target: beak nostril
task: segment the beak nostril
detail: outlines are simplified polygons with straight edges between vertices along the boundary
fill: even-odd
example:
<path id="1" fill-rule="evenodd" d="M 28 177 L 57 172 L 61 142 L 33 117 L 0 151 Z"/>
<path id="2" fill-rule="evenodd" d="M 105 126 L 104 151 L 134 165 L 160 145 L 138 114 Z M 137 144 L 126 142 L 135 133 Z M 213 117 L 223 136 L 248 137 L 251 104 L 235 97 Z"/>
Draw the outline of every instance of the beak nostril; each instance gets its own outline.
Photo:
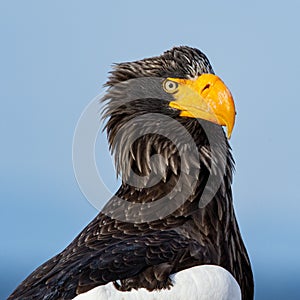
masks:
<path id="1" fill-rule="evenodd" d="M 211 88 L 210 87 L 210 84 L 209 83 L 205 85 L 201 92 L 202 93 L 207 89 Z"/>

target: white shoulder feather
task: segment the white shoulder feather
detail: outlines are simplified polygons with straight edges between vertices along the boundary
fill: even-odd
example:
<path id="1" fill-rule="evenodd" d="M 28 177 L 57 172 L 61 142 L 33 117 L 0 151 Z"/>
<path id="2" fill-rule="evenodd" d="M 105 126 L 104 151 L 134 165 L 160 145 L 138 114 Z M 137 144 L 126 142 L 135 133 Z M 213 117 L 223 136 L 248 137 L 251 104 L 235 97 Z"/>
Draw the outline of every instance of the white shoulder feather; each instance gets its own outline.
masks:
<path id="1" fill-rule="evenodd" d="M 241 300 L 241 291 L 239 286 L 235 279 L 228 271 L 221 267 L 213 265 L 203 265 L 187 269 L 177 273 L 171 276 L 173 287 L 163 290 L 150 292 L 144 289 L 133 290 L 129 292 L 122 292 L 117 290 L 112 283 L 97 287 L 85 293 L 79 295 L 74 298 L 74 300 L 179 300 L 183 299 L 196 300 Z"/>

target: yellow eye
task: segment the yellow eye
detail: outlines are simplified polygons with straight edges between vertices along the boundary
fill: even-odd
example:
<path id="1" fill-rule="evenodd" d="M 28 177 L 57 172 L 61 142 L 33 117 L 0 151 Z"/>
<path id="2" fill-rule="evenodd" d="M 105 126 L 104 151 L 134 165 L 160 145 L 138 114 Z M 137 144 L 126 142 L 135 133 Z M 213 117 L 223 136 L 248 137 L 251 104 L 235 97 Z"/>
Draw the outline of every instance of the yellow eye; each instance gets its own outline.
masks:
<path id="1" fill-rule="evenodd" d="M 178 89 L 178 83 L 167 79 L 163 82 L 163 86 L 164 90 L 168 93 L 173 93 L 177 91 Z"/>

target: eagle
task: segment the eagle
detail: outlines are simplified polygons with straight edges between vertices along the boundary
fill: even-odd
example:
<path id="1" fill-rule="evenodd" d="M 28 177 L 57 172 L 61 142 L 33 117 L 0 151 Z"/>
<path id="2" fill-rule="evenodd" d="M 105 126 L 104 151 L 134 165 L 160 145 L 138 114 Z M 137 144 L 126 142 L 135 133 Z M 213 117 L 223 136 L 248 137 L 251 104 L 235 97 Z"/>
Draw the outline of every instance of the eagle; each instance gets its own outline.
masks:
<path id="1" fill-rule="evenodd" d="M 47 261 L 30 274 L 9 296 L 8 300 L 97 299 L 253 299 L 254 283 L 251 265 L 235 216 L 231 186 L 234 168 L 234 162 L 229 141 L 234 125 L 236 112 L 232 95 L 224 83 L 215 73 L 206 55 L 196 48 L 179 46 L 166 51 L 161 55 L 136 61 L 114 64 L 106 85 L 106 92 L 102 99 L 103 105 L 103 117 L 111 152 L 114 157 L 117 173 L 122 179 L 120 188 L 99 213 L 63 251 Z"/>

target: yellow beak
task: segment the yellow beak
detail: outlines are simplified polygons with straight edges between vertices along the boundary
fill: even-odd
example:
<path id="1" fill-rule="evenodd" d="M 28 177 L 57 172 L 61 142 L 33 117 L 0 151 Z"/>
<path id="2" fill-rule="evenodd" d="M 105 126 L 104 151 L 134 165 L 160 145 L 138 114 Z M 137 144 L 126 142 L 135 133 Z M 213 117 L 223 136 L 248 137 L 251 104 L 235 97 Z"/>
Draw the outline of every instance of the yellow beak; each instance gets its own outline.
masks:
<path id="1" fill-rule="evenodd" d="M 198 118 L 210 121 L 222 126 L 226 126 L 228 140 L 230 137 L 234 126 L 236 113 L 233 99 L 229 90 L 220 78 L 212 74 L 203 74 L 195 79 L 188 79 L 168 78 L 167 80 L 173 81 L 178 84 L 178 88 L 173 95 L 175 100 L 170 102 L 169 106 L 181 111 L 180 116 L 185 117 Z"/>

